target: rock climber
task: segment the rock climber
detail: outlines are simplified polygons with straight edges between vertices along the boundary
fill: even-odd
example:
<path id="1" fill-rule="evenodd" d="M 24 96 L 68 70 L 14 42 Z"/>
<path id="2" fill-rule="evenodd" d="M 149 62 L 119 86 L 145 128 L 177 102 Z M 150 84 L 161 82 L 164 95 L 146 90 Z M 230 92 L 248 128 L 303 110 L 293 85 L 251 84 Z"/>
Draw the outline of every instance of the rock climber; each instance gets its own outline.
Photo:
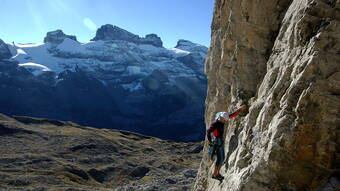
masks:
<path id="1" fill-rule="evenodd" d="M 224 144 L 223 136 L 224 128 L 224 124 L 226 120 L 232 118 L 236 116 L 242 111 L 246 110 L 246 105 L 241 105 L 240 108 L 235 111 L 231 113 L 225 112 L 220 112 L 216 113 L 215 120 L 212 124 L 211 122 L 210 128 L 207 131 L 207 137 L 209 144 L 209 153 L 211 159 L 214 155 L 218 156 L 215 158 L 217 158 L 215 163 L 214 170 L 212 176 L 213 179 L 216 179 L 221 181 L 225 178 L 219 172 L 225 159 Z"/>

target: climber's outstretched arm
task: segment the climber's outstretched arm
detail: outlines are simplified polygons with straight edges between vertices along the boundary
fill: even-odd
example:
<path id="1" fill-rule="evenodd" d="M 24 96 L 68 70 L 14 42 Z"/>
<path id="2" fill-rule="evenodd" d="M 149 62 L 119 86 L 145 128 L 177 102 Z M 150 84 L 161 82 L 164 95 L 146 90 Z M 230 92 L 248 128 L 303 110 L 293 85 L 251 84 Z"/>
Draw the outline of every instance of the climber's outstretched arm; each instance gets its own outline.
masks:
<path id="1" fill-rule="evenodd" d="M 240 112 L 246 110 L 247 106 L 246 108 L 246 105 L 241 105 L 240 108 L 235 111 L 231 113 L 229 113 L 229 115 L 228 119 L 232 118 L 238 115 L 239 113 Z"/>

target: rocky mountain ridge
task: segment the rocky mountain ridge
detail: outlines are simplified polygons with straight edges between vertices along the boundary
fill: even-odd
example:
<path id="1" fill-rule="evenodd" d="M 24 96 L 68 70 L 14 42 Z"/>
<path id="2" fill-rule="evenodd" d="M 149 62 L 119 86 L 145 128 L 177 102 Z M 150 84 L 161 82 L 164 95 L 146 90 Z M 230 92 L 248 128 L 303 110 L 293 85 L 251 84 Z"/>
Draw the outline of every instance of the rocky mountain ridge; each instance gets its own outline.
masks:
<path id="1" fill-rule="evenodd" d="M 3 58 L 0 62 L 0 91 L 6 93 L 0 96 L 0 112 L 12 115 L 24 115 L 74 121 L 81 124 L 104 128 L 117 128 L 168 139 L 185 141 L 200 140 L 204 134 L 203 122 L 204 100 L 206 93 L 206 78 L 203 71 L 207 47 L 185 40 L 180 40 L 175 48 L 163 48 L 161 39 L 155 34 L 146 35 L 145 39 L 113 25 L 105 25 L 98 29 L 94 41 L 83 43 L 78 42 L 75 36 L 65 34 L 60 30 L 48 32 L 43 44 L 6 44 L 2 42 L 0 52 Z M 8 59 L 8 49 L 12 56 Z"/>
<path id="2" fill-rule="evenodd" d="M 12 56 L 10 51 L 9 50 L 9 49 L 6 43 L 0 39 L 0 60 L 7 59 L 8 59 Z"/>
<path id="3" fill-rule="evenodd" d="M 340 189 L 339 173 L 340 93 L 340 0 L 271 0 L 249 1 L 228 0 L 222 1 L 216 0 L 212 28 L 212 40 L 206 63 L 206 72 L 208 79 L 208 93 L 206 101 L 206 123 L 208 128 L 216 112 L 223 111 L 231 111 L 241 104 L 249 105 L 249 111 L 242 116 L 231 120 L 226 124 L 225 145 L 226 160 L 221 170 L 222 175 L 226 177 L 222 183 L 210 178 L 212 171 L 213 165 L 204 155 L 195 184 L 194 190 L 263 191 L 309 190 L 334 191 Z"/>
<path id="4" fill-rule="evenodd" d="M 159 37 L 155 34 L 148 34 L 143 38 L 139 37 L 139 36 L 129 32 L 116 26 L 113 26 L 109 24 L 100 27 L 97 31 L 96 35 L 92 40 L 92 41 L 103 40 L 121 40 L 131 42 L 138 44 L 149 44 L 158 47 L 163 47 L 163 43 L 160 37 Z"/>
<path id="5" fill-rule="evenodd" d="M 44 39 L 44 43 L 48 43 L 59 44 L 63 42 L 66 38 L 76 41 L 77 41 L 77 40 L 76 36 L 70 35 L 66 35 L 62 30 L 58 29 L 59 30 L 52 31 L 47 33 L 45 38 Z"/>

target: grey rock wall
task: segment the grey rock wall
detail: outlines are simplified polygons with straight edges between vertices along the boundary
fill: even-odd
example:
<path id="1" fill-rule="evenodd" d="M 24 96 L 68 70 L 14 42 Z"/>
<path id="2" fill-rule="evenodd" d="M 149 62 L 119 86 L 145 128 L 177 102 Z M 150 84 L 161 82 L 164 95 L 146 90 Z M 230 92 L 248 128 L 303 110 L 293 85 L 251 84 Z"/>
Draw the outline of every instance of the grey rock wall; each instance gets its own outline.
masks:
<path id="1" fill-rule="evenodd" d="M 208 77 L 208 93 L 206 101 L 206 119 L 207 129 L 215 112 L 232 110 L 244 102 L 249 105 L 249 111 L 242 116 L 231 120 L 226 124 L 225 147 L 227 160 L 221 171 L 225 178 L 225 182 L 221 183 L 210 178 L 213 165 L 205 156 L 201 163 L 194 190 L 262 191 L 299 190 L 339 190 L 339 152 L 340 100 L 340 1 L 312 0 L 265 0 L 253 1 L 231 0 L 216 0 L 212 28 L 212 40 L 206 64 L 206 73 Z"/>

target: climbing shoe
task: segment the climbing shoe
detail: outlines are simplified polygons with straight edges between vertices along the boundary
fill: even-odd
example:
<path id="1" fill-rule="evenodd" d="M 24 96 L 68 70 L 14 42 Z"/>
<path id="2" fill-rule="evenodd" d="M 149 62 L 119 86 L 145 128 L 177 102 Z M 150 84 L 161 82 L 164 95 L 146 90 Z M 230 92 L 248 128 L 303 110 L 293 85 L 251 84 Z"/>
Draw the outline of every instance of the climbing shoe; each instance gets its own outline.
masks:
<path id="1" fill-rule="evenodd" d="M 212 176 L 212 178 L 217 180 L 221 181 L 225 178 L 223 176 L 219 174 L 220 175 L 214 176 Z"/>

